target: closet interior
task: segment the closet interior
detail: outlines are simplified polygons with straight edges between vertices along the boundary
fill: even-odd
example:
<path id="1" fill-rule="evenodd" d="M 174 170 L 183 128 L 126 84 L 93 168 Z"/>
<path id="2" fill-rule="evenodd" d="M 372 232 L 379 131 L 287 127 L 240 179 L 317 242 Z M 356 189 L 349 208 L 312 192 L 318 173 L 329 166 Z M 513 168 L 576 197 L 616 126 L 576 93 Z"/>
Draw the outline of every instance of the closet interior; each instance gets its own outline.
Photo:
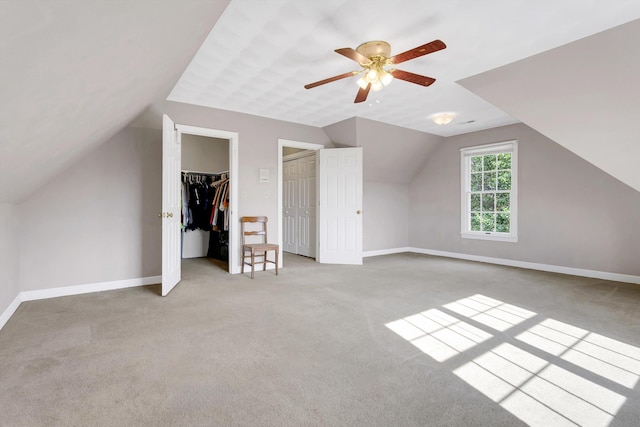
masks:
<path id="1" fill-rule="evenodd" d="M 229 140 L 183 134 L 181 143 L 182 171 L 181 177 L 182 191 L 182 259 L 208 257 L 228 264 L 224 267 L 228 269 L 229 239 L 229 217 L 228 213 L 230 192 L 229 169 Z"/>

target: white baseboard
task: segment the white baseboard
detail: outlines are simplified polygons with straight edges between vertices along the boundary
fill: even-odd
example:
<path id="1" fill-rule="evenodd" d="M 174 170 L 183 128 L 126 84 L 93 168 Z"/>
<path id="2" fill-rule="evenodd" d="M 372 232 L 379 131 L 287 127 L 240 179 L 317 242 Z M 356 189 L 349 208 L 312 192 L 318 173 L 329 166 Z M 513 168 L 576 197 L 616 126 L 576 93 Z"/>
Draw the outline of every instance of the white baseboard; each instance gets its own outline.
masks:
<path id="1" fill-rule="evenodd" d="M 387 249 L 379 250 L 367 251 L 363 252 L 363 257 L 369 257 L 385 255 L 401 253 L 410 252 L 412 251 L 412 248 L 408 247 L 403 247 L 405 248 L 399 248 Z"/>
<path id="2" fill-rule="evenodd" d="M 576 268 L 505 259 L 473 255 L 412 247 L 404 247 L 400 248 L 395 248 L 362 252 L 364 257 L 369 257 L 409 252 L 437 256 L 501 265 L 563 274 L 614 281 L 636 284 L 640 284 L 640 276 L 631 275 Z"/>
<path id="3" fill-rule="evenodd" d="M 54 288 L 21 292 L 22 301 L 28 301 L 52 298 L 64 296 L 77 295 L 88 293 L 113 290 L 147 285 L 161 283 L 162 276 L 152 276 L 150 277 L 140 278 L 89 284 Z"/>
<path id="4" fill-rule="evenodd" d="M 135 287 L 161 283 L 162 276 L 151 276 L 149 277 L 97 283 L 82 285 L 70 286 L 47 289 L 27 291 L 20 292 L 6 310 L 0 316 L 0 330 L 15 312 L 22 302 L 82 294 Z"/>
<path id="5" fill-rule="evenodd" d="M 0 331 L 8 321 L 19 307 L 22 301 L 21 294 L 18 294 L 3 313 L 0 316 Z"/>
<path id="6" fill-rule="evenodd" d="M 640 276 L 615 273 L 568 267 L 535 263 L 521 261 L 473 255 L 418 248 L 408 248 L 410 252 L 445 257 L 474 261 L 502 265 L 543 271 L 571 275 L 636 284 L 640 284 Z"/>

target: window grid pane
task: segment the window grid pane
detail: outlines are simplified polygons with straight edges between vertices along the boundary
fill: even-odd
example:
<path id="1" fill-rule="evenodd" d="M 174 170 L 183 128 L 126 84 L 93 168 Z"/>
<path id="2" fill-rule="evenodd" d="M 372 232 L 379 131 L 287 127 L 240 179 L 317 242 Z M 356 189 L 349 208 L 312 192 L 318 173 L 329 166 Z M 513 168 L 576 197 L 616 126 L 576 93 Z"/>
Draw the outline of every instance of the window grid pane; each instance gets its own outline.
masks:
<path id="1" fill-rule="evenodd" d="M 510 233 L 510 214 L 511 166 L 512 157 L 510 152 L 478 156 L 472 156 L 469 160 L 470 175 L 469 190 L 469 230 L 476 231 Z"/>

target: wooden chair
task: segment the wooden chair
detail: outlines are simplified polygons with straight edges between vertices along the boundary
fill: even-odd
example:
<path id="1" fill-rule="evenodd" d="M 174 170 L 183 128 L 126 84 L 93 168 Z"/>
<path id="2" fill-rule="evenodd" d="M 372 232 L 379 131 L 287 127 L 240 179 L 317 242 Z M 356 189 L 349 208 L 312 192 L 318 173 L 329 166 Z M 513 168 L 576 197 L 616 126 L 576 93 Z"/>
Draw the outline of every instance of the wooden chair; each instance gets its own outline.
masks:
<path id="1" fill-rule="evenodd" d="M 244 274 L 245 265 L 251 265 L 251 278 L 254 279 L 254 270 L 256 264 L 263 264 L 263 271 L 265 271 L 267 263 L 275 264 L 276 275 L 278 275 L 279 244 L 271 244 L 267 242 L 267 226 L 268 218 L 264 216 L 246 216 L 241 218 L 242 248 L 242 274 Z M 267 258 L 268 251 L 275 251 L 275 261 L 272 261 Z M 261 240 L 257 243 L 247 243 L 251 240 Z M 261 261 L 257 261 L 255 257 L 261 257 Z M 250 263 L 246 261 L 250 254 Z"/>

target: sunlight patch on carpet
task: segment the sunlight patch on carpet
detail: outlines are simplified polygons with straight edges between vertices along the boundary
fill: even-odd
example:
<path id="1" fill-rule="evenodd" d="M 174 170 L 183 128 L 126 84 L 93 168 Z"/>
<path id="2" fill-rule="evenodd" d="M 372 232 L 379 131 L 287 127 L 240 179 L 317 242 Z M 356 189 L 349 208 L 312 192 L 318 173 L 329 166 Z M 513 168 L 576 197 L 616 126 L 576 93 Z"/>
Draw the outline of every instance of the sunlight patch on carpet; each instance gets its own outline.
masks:
<path id="1" fill-rule="evenodd" d="M 386 324 L 387 327 L 437 361 L 442 362 L 460 353 L 465 351 L 490 338 L 492 335 L 467 323 L 436 309 L 432 309 L 424 312 L 406 317 Z"/>
<path id="2" fill-rule="evenodd" d="M 531 426 L 584 426 L 607 427 L 627 400 L 621 388 L 611 386 L 612 381 L 631 390 L 636 387 L 640 378 L 640 348 L 549 318 L 540 321 L 538 313 L 482 295 L 474 295 L 387 323 L 386 327 L 438 362 L 444 362 L 457 356 L 461 358 L 460 365 L 452 371 L 455 375 L 509 412 Z M 482 349 L 478 349 L 464 359 L 464 353 L 486 341 L 494 348 L 477 356 Z M 541 358 L 544 353 L 549 357 Z"/>
<path id="3" fill-rule="evenodd" d="M 625 402 L 625 397 L 510 344 L 504 343 L 453 371 L 457 376 L 523 421 L 532 426 L 567 425 L 574 425 L 603 427 L 608 425 Z"/>
<path id="4" fill-rule="evenodd" d="M 536 315 L 534 312 L 491 298 L 481 295 L 476 295 L 443 305 L 443 307 L 497 330 L 504 331 Z"/>
<path id="5" fill-rule="evenodd" d="M 547 319 L 515 337 L 528 344 L 624 386 L 633 389 L 636 385 L 640 376 L 640 348 L 632 346 L 610 338 L 551 319 Z"/>

